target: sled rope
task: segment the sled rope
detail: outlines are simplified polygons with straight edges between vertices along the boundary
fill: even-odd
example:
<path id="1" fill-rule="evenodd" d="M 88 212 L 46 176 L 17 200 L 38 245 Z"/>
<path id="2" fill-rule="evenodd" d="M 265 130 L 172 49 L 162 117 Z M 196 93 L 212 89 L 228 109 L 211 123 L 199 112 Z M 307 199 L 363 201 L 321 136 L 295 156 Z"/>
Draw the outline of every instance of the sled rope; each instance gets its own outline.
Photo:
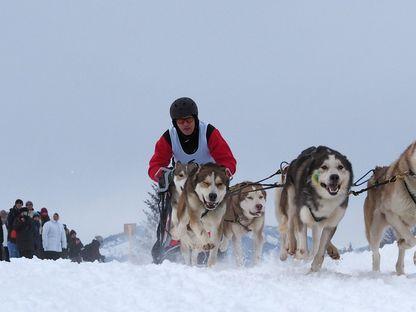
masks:
<path id="1" fill-rule="evenodd" d="M 241 183 L 239 188 L 231 187 L 230 186 L 230 190 L 227 194 L 227 196 L 232 196 L 251 193 L 252 192 L 261 191 L 276 188 L 283 187 L 284 185 L 285 184 L 273 183 L 269 184 L 265 183 L 261 183 L 263 182 L 270 179 L 275 176 L 282 174 L 285 170 L 288 165 L 290 164 L 285 161 L 281 161 L 280 167 L 276 172 L 265 178 L 255 182 L 245 183 Z M 249 186 L 263 186 L 261 187 L 263 188 L 254 190 L 242 192 L 242 190 Z"/>
<path id="2" fill-rule="evenodd" d="M 358 191 L 353 191 L 351 190 L 349 194 L 351 195 L 357 196 L 371 189 L 384 185 L 392 183 L 394 183 L 399 180 L 403 180 L 407 177 L 415 177 L 415 173 L 411 170 L 406 172 L 395 175 L 381 182 L 376 181 L 374 184 L 369 186 L 369 187 L 362 189 Z M 371 178 L 366 181 L 356 185 L 357 182 L 358 184 L 361 180 L 367 176 L 369 172 L 374 172 L 374 168 L 368 172 L 361 178 L 354 183 L 353 186 L 358 186 L 363 184 L 369 181 Z M 415 202 L 416 205 L 416 199 L 412 196 L 414 195 L 410 193 L 406 182 L 404 181 L 405 182 L 405 186 L 407 189 L 412 198 Z"/>

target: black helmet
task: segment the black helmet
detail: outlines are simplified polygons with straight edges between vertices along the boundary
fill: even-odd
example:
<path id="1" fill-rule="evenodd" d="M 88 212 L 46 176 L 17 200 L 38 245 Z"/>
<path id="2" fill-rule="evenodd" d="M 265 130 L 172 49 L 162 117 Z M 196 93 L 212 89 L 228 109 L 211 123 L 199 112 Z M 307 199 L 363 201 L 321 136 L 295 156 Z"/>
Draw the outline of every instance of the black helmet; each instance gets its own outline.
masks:
<path id="1" fill-rule="evenodd" d="M 183 98 L 176 99 L 172 104 L 170 108 L 170 115 L 173 121 L 179 118 L 183 118 L 189 116 L 198 116 L 198 109 L 196 104 L 192 99 L 185 97 L 181 97 Z"/>

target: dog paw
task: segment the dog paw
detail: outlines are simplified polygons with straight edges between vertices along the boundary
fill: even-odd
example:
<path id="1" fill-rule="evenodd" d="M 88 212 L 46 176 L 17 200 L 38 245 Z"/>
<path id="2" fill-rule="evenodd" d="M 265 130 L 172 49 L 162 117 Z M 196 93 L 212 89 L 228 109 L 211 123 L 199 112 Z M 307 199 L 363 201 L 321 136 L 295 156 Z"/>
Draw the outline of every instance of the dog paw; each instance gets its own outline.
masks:
<path id="1" fill-rule="evenodd" d="M 328 255 L 333 259 L 335 260 L 339 260 L 340 259 L 340 255 L 338 249 L 333 245 L 329 246 L 328 245 L 327 251 Z"/>
<path id="2" fill-rule="evenodd" d="M 304 260 L 308 258 L 308 252 L 306 250 L 302 249 L 297 249 L 299 250 L 296 250 L 295 258 L 299 260 Z"/>
<path id="3" fill-rule="evenodd" d="M 206 244 L 205 243 L 202 247 L 203 250 L 208 251 L 214 248 L 215 246 L 214 244 L 210 243 Z"/>
<path id="4" fill-rule="evenodd" d="M 311 270 L 309 271 L 314 272 L 318 272 L 320 271 L 322 267 L 322 263 L 317 263 L 313 262 L 311 266 Z"/>
<path id="5" fill-rule="evenodd" d="M 281 252 L 280 255 L 280 260 L 282 261 L 286 261 L 288 257 L 288 253 L 286 252 Z"/>
<path id="6" fill-rule="evenodd" d="M 292 256 L 294 256 L 296 252 L 296 250 L 294 249 L 290 249 L 290 247 L 287 251 L 288 254 Z"/>

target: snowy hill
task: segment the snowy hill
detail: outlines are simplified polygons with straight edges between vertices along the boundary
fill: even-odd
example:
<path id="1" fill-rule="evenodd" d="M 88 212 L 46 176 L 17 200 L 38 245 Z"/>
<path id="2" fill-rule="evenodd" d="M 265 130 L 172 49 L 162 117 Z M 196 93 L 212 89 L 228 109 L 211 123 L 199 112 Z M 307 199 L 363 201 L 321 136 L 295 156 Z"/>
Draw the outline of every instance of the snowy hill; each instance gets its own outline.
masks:
<path id="1" fill-rule="evenodd" d="M 109 263 L 83 263 L 79 265 L 62 260 L 56 262 L 35 260 L 18 259 L 8 263 L 0 262 L 2 302 L 2 311 L 24 312 L 33 311 L 134 311 L 295 311 L 415 311 L 414 288 L 416 281 L 416 268 L 412 262 L 413 253 L 408 252 L 405 260 L 407 276 L 397 276 L 393 274 L 397 251 L 396 245 L 389 245 L 382 248 L 382 274 L 371 274 L 371 256 L 369 252 L 344 254 L 339 262 L 325 259 L 323 272 L 309 275 L 309 263 L 289 261 L 282 264 L 272 252 L 258 267 L 236 268 L 233 264 L 221 263 L 213 269 L 189 267 L 183 265 L 166 262 L 159 266 L 151 264 L 139 265 L 114 261 Z"/>
<path id="2" fill-rule="evenodd" d="M 128 238 L 122 233 L 105 238 L 102 250 L 102 254 L 106 256 L 107 261 L 116 260 L 122 262 L 129 260 L 129 245 Z M 154 242 L 154 238 L 147 235 L 144 226 L 137 226 L 136 234 L 134 238 L 132 251 L 137 262 L 142 263 L 151 263 L 150 252 L 151 247 Z M 263 254 L 266 255 L 272 252 L 277 253 L 280 248 L 279 243 L 279 235 L 275 226 L 265 226 L 264 232 L 265 242 L 263 250 Z M 246 257 L 251 258 L 252 247 L 253 241 L 250 234 L 243 238 L 243 246 Z"/>

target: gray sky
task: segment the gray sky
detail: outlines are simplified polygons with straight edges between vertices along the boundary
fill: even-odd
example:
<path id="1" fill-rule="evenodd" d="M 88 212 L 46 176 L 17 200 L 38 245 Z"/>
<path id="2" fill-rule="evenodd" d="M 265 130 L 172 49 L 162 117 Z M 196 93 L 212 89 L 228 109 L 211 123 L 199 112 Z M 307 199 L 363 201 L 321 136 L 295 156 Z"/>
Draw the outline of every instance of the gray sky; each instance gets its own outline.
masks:
<path id="1" fill-rule="evenodd" d="M 415 137 L 416 26 L 414 1 L 321 1 L 112 1 L 106 0 L 42 1 L 0 1 L 0 143 L 0 207 L 9 209 L 16 198 L 33 201 L 36 208 L 46 207 L 61 214 L 62 221 L 78 231 L 82 239 L 89 240 L 96 234 L 106 235 L 122 231 L 123 222 L 139 222 L 146 193 L 150 188 L 147 167 L 156 140 L 171 125 L 168 112 L 170 104 L 177 97 L 190 96 L 199 104 L 200 118 L 217 126 L 228 141 L 238 161 L 238 173 L 233 181 L 256 180 L 275 172 L 282 160 L 290 160 L 307 146 L 325 144 L 347 155 L 352 162 L 357 177 L 376 165 L 392 162 Z M 364 197 L 353 199 L 335 237 L 335 243 L 361 245 L 365 243 L 362 208 Z M 273 209 L 273 192 L 269 192 L 267 224 L 276 224 Z"/>

